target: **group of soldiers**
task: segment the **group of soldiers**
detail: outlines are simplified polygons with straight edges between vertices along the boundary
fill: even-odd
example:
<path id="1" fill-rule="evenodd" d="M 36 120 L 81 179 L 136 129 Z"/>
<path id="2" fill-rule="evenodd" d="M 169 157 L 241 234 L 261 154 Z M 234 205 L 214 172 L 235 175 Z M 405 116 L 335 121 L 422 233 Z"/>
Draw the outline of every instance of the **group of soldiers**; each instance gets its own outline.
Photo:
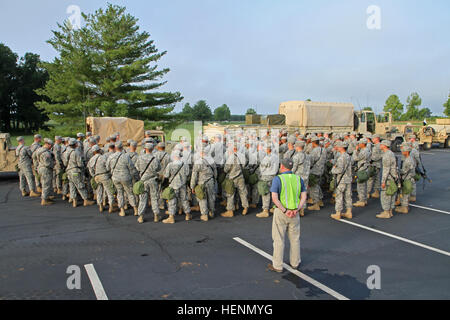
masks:
<path id="1" fill-rule="evenodd" d="M 324 197 L 328 192 L 336 212 L 330 216 L 334 219 L 352 218 L 352 207 L 366 207 L 370 198 L 381 199 L 382 211 L 377 218 L 392 218 L 394 210 L 399 213 L 408 213 L 409 202 L 416 201 L 417 168 L 421 165 L 418 142 L 413 134 L 401 145 L 402 157 L 397 158 L 390 149 L 390 140 L 381 140 L 379 135 L 365 135 L 358 137 L 357 133 L 316 133 L 304 135 L 297 131 L 291 134 L 285 129 L 265 129 L 260 131 L 237 129 L 225 129 L 224 133 L 209 137 L 201 133 L 195 138 L 194 147 L 185 136 L 167 153 L 165 143 L 152 139 L 150 131 L 145 131 L 145 138 L 140 142 L 129 140 L 125 143 L 121 141 L 119 132 L 107 137 L 104 146 L 99 145 L 100 137 L 89 133 L 78 133 L 76 138 L 55 136 L 55 141 L 44 139 L 37 133 L 31 146 L 26 146 L 23 137 L 19 137 L 16 151 L 22 196 L 41 197 L 41 206 L 52 205 L 58 195 L 76 207 L 81 197 L 84 206 L 97 205 L 101 213 L 107 208 L 109 213 L 118 211 L 120 216 L 125 216 L 130 206 L 139 223 L 143 223 L 147 207 L 151 207 L 155 222 L 174 223 L 176 214 L 185 214 L 185 220 L 192 220 L 192 212 L 199 211 L 201 220 L 207 221 L 215 216 L 217 199 L 222 200 L 219 204 L 227 209 L 220 215 L 230 219 L 242 207 L 242 215 L 247 215 L 249 208 L 256 208 L 262 202 L 262 211 L 255 215 L 259 218 L 268 218 L 273 210 L 270 188 L 273 178 L 279 174 L 279 163 L 282 158 L 290 158 L 294 165 L 291 171 L 302 178 L 308 193 L 308 201 L 299 213 L 303 217 L 306 210 L 319 212 L 324 205 Z M 352 186 L 355 182 L 358 200 L 354 204 Z M 162 220 L 163 213 L 169 216 Z"/>

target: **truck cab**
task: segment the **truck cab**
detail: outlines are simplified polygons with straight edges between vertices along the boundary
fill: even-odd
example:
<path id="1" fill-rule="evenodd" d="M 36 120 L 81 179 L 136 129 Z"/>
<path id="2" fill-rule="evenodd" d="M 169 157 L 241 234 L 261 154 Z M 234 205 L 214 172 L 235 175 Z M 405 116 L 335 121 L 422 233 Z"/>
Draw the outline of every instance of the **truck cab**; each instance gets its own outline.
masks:
<path id="1" fill-rule="evenodd" d="M 16 165 L 18 162 L 18 158 L 15 154 L 15 147 L 12 147 L 10 139 L 10 133 L 0 133 L 0 172 L 16 172 Z"/>

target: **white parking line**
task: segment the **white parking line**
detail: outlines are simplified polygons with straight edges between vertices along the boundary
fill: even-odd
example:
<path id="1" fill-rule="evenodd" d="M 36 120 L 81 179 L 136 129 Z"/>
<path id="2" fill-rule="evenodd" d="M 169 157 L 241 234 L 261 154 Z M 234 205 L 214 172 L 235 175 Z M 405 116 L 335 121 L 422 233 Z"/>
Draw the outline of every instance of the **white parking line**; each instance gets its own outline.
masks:
<path id="1" fill-rule="evenodd" d="M 427 207 L 420 206 L 412 204 L 409 204 L 409 206 L 415 207 L 427 210 L 438 212 L 446 214 L 450 214 L 450 212 L 445 211 L 431 208 Z"/>
<path id="2" fill-rule="evenodd" d="M 364 229 L 377 233 L 396 239 L 405 242 L 436 252 L 447 256 L 450 256 L 450 252 L 449 252 L 429 246 L 418 242 L 414 241 L 385 232 L 361 225 L 356 223 L 341 219 L 341 220 L 338 221 L 345 223 Z"/>
<path id="3" fill-rule="evenodd" d="M 108 300 L 108 298 L 105 292 L 101 282 L 97 274 L 93 265 L 94 264 L 87 264 L 85 265 L 84 265 L 92 286 L 95 294 L 97 298 L 97 300 Z"/>
<path id="4" fill-rule="evenodd" d="M 283 263 L 283 267 L 290 272 L 294 274 L 330 295 L 339 300 L 349 300 L 348 298 L 331 289 L 315 280 L 299 271 L 294 269 L 285 263 Z M 245 241 L 238 237 L 233 238 L 233 239 L 257 253 L 270 260 L 272 260 L 272 256 L 268 254 L 260 249 Z"/>

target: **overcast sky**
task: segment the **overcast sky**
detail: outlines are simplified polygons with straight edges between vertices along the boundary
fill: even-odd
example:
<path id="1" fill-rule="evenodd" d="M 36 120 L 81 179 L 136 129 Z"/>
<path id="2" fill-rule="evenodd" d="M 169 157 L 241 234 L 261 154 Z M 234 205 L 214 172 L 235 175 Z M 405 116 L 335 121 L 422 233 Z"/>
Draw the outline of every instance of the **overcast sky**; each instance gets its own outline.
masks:
<path id="1" fill-rule="evenodd" d="M 277 113 L 281 101 L 310 99 L 318 101 L 352 102 L 356 108 L 370 105 L 380 112 L 389 94 L 397 94 L 403 103 L 411 92 L 417 91 L 422 98 L 422 107 L 428 107 L 436 114 L 440 115 L 450 90 L 450 0 L 421 1 L 327 0 L 308 1 L 294 0 L 176 0 L 116 1 L 110 0 L 114 4 L 125 5 L 130 13 L 138 18 L 141 29 L 149 32 L 159 50 L 169 52 L 160 62 L 161 67 L 169 66 L 171 71 L 165 78 L 168 82 L 163 90 L 180 91 L 185 98 L 183 103 L 205 99 L 213 109 L 226 102 L 233 114 L 243 114 L 247 108 L 254 107 L 261 114 Z M 26 52 L 38 53 L 44 61 L 53 59 L 56 53 L 45 41 L 51 37 L 57 22 L 62 22 L 71 15 L 66 12 L 69 5 L 78 5 L 83 12 L 91 13 L 97 8 L 106 6 L 106 1 L 94 0 L 70 0 L 9 1 L 1 0 L 0 5 L 0 40 L 21 56 Z M 366 22 L 371 15 L 366 12 L 369 5 L 376 5 L 381 9 L 380 29 L 369 29 Z"/>

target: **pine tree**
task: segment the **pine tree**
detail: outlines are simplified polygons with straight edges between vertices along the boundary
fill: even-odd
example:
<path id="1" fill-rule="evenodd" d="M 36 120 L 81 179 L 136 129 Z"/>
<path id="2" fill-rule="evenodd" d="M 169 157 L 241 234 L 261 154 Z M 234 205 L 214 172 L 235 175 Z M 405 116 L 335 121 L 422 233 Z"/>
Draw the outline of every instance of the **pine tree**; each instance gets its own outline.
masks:
<path id="1" fill-rule="evenodd" d="M 100 8 L 93 14 L 82 14 L 86 26 L 79 29 L 73 29 L 69 22 L 58 24 L 60 31 L 53 31 L 53 38 L 48 41 L 59 54 L 52 63 L 43 63 L 49 74 L 50 78 L 45 88 L 38 91 L 39 95 L 50 98 L 50 102 L 42 101 L 37 104 L 48 113 L 50 118 L 62 123 L 73 123 L 80 122 L 84 116 L 124 116 L 142 119 L 154 120 L 169 119 L 175 104 L 183 99 L 179 92 L 160 92 L 159 90 L 166 82 L 161 79 L 171 70 L 167 68 L 159 69 L 157 63 L 167 52 L 159 52 L 148 32 L 140 32 L 137 18 L 125 12 L 126 8 L 109 4 L 105 10 Z"/>

